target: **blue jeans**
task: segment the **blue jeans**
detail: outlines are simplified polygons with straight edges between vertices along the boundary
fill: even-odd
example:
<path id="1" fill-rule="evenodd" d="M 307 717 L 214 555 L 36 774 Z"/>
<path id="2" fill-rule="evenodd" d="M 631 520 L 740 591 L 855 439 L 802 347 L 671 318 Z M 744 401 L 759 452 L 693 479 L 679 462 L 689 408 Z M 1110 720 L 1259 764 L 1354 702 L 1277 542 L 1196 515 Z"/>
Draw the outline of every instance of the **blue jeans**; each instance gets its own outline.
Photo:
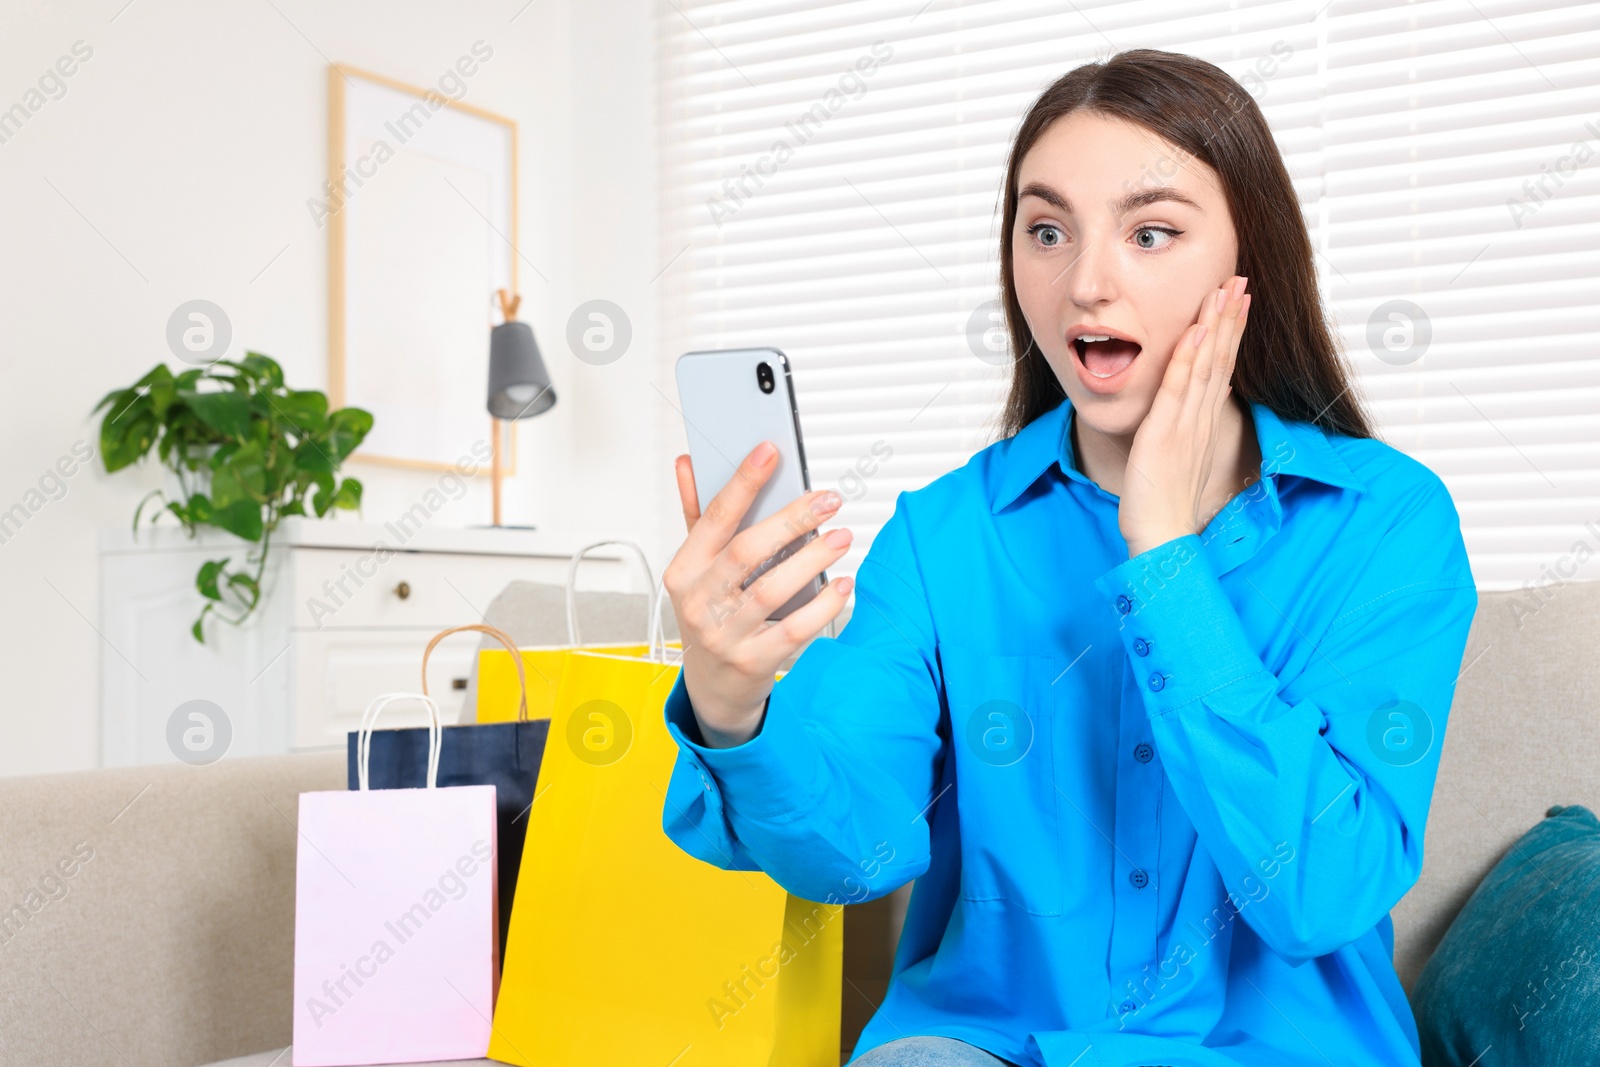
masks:
<path id="1" fill-rule="evenodd" d="M 873 1048 L 854 1061 L 850 1067 L 998 1067 L 1002 1065 L 1017 1066 L 966 1042 L 950 1038 L 931 1036 L 914 1036 L 894 1040 Z"/>

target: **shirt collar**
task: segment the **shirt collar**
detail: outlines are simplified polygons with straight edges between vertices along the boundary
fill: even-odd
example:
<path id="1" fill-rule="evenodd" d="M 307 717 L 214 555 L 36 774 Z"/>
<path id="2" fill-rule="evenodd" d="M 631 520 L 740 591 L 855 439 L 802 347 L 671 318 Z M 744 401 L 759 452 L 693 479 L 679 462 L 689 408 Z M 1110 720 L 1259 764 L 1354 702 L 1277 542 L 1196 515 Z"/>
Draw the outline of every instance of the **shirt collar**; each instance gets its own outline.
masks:
<path id="1" fill-rule="evenodd" d="M 1021 496 L 1054 463 L 1058 463 L 1064 476 L 1086 483 L 1090 481 L 1077 468 L 1069 430 L 1072 407 L 1070 399 L 1063 397 L 1057 406 L 1044 413 L 1005 442 L 991 489 L 992 513 L 999 513 Z M 1262 403 L 1251 401 L 1250 406 L 1260 448 L 1263 478 L 1288 474 L 1312 479 L 1334 486 L 1364 492 L 1366 483 L 1355 474 L 1329 441 L 1325 432 L 1313 423 L 1284 420 Z"/>

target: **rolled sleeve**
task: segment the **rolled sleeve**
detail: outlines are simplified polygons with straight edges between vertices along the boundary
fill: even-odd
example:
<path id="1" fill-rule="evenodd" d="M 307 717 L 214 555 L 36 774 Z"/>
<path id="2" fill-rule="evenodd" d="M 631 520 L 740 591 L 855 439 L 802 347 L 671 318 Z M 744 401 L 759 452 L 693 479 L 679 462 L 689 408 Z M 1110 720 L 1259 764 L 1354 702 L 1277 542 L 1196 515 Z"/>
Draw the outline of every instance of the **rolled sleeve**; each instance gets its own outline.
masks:
<path id="1" fill-rule="evenodd" d="M 813 809 L 826 786 L 827 774 L 815 737 L 802 726 L 799 714 L 772 714 L 770 698 L 756 733 L 740 745 L 719 748 L 707 746 L 696 719 L 681 672 L 666 702 L 665 715 L 669 730 L 690 764 L 696 768 L 703 791 L 714 794 L 723 789 L 740 798 L 739 809 L 749 817 L 781 822 L 798 818 Z"/>
<path id="2" fill-rule="evenodd" d="M 672 769 L 663 807 L 663 830 L 683 851 L 700 860 L 726 870 L 759 870 L 759 865 L 734 836 L 725 816 L 723 798 L 706 765 L 683 738 L 681 726 L 670 718 L 673 700 L 678 699 L 682 681 L 681 673 L 668 701 L 668 730 L 679 743 L 679 752 Z M 685 694 L 681 701 L 687 705 Z"/>
<path id="3" fill-rule="evenodd" d="M 1282 863 L 1295 872 L 1242 914 L 1278 955 L 1297 963 L 1334 951 L 1375 927 L 1416 880 L 1422 864 L 1422 840 L 1445 726 L 1477 599 L 1455 508 L 1437 480 L 1393 506 L 1389 528 L 1374 533 L 1364 565 L 1352 570 L 1343 608 L 1308 658 L 1288 673 L 1273 674 L 1254 649 L 1270 646 L 1271 633 L 1250 634 L 1203 556 L 1197 536 L 1181 537 L 1136 556 L 1101 576 L 1095 586 L 1122 620 L 1121 633 L 1167 778 L 1230 890 L 1254 883 L 1263 862 Z M 1413 751 L 1395 750 L 1409 738 L 1427 740 Z"/>
<path id="4" fill-rule="evenodd" d="M 1231 684 L 1268 674 L 1226 593 L 1206 562 L 1199 535 L 1186 535 L 1142 552 L 1100 576 L 1094 585 L 1119 620 L 1119 633 L 1145 698 L 1146 708 L 1154 715 L 1164 714 Z"/>

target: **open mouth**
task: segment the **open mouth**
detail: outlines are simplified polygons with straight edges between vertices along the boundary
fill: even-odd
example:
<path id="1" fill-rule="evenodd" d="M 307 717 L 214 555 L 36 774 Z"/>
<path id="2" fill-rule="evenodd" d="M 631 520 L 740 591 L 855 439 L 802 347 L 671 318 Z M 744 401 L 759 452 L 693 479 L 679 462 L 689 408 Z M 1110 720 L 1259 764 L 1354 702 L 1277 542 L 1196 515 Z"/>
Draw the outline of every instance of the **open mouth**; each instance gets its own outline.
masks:
<path id="1" fill-rule="evenodd" d="M 1134 342 L 1102 335 L 1085 335 L 1074 340 L 1073 345 L 1080 360 L 1091 376 L 1098 378 L 1110 378 L 1126 369 L 1138 355 L 1142 346 Z"/>

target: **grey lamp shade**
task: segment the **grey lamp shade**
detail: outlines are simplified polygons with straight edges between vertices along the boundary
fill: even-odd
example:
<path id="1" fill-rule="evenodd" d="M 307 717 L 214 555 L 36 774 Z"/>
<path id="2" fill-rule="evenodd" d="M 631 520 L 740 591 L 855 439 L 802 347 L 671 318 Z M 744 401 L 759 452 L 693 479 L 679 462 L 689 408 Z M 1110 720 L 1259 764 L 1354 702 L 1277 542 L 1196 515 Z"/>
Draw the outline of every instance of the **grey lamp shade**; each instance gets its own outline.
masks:
<path id="1" fill-rule="evenodd" d="M 494 327 L 491 334 L 489 368 L 488 412 L 496 418 L 504 420 L 522 419 L 543 413 L 555 404 L 556 398 L 550 378 L 530 326 L 526 322 L 512 321 Z"/>

